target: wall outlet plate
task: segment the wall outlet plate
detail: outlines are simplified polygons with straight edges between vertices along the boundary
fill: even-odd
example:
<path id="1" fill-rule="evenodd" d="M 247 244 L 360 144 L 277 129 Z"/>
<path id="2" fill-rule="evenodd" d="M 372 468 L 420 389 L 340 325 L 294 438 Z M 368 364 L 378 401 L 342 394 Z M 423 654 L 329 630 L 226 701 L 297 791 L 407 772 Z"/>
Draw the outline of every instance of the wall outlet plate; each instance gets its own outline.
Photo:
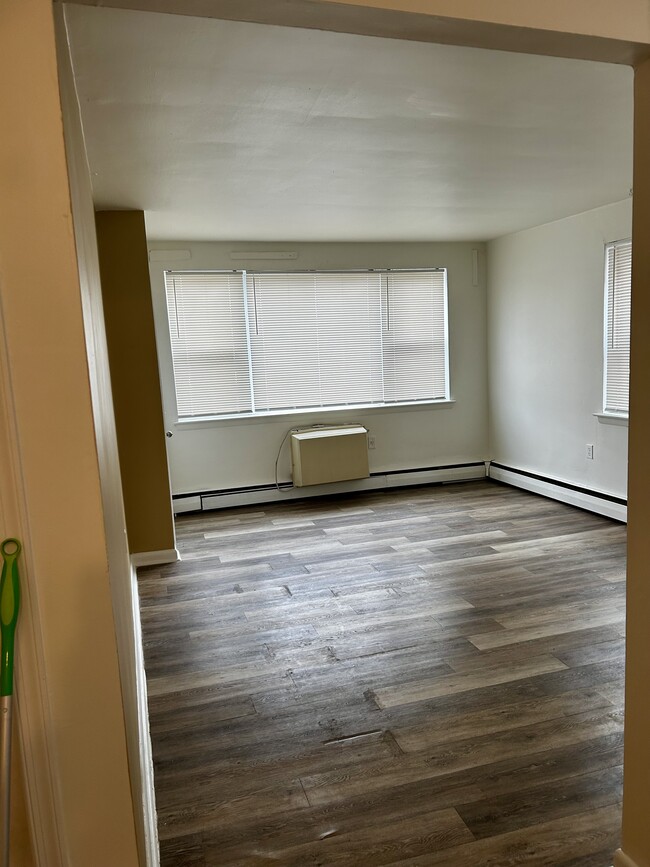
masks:
<path id="1" fill-rule="evenodd" d="M 376 446 L 375 436 L 369 434 L 367 438 L 368 440 L 368 448 L 369 450 L 373 450 L 377 447 Z"/>
<path id="2" fill-rule="evenodd" d="M 586 455 L 587 459 L 592 460 L 594 459 L 594 445 L 592 444 L 587 444 L 586 447 Z"/>

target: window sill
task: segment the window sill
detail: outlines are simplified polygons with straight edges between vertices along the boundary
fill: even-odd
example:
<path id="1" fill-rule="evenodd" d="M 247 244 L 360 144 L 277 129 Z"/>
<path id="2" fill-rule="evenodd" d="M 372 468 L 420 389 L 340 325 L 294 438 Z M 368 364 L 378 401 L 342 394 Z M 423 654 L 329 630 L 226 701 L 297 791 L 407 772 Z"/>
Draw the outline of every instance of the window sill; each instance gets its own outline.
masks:
<path id="1" fill-rule="evenodd" d="M 445 400 L 394 403 L 380 406 L 375 404 L 307 409 L 286 410 L 277 412 L 272 412 L 210 416 L 196 418 L 178 419 L 175 423 L 175 428 L 184 429 L 190 427 L 206 427 L 218 425 L 223 422 L 229 424 L 234 422 L 245 423 L 261 423 L 278 421 L 283 418 L 308 417 L 314 421 L 307 420 L 305 424 L 315 423 L 315 417 L 326 415 L 335 414 L 351 416 L 362 413 L 391 413 L 395 411 L 413 411 L 449 408 L 457 402 L 453 399 Z"/>
<path id="2" fill-rule="evenodd" d="M 600 423 L 621 426 L 629 426 L 629 417 L 627 414 L 617 413 L 606 413 L 594 413 L 593 415 L 597 418 Z"/>

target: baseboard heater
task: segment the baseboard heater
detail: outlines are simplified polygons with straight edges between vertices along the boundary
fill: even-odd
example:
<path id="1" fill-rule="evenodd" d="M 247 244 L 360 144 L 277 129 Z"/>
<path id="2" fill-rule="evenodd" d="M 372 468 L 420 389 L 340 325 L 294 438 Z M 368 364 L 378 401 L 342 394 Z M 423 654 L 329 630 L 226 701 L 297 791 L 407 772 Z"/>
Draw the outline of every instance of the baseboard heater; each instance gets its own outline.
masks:
<path id="1" fill-rule="evenodd" d="M 627 522 L 627 500 L 618 496 L 589 489 L 566 482 L 504 465 L 496 462 L 489 462 L 488 475 L 493 480 L 522 489 L 624 522 Z"/>
<path id="2" fill-rule="evenodd" d="M 292 475 L 294 487 L 303 487 L 365 478 L 369 477 L 367 430 L 362 426 L 345 426 L 334 428 L 315 428 L 292 432 L 291 439 Z"/>
<path id="3" fill-rule="evenodd" d="M 456 464 L 394 470 L 370 474 L 365 478 L 295 487 L 290 483 L 281 483 L 279 490 L 272 484 L 178 494 L 172 495 L 174 514 L 204 511 L 233 507 L 344 494 L 366 491 L 425 485 L 434 485 L 482 479 L 486 478 L 486 464 L 483 460 Z"/>

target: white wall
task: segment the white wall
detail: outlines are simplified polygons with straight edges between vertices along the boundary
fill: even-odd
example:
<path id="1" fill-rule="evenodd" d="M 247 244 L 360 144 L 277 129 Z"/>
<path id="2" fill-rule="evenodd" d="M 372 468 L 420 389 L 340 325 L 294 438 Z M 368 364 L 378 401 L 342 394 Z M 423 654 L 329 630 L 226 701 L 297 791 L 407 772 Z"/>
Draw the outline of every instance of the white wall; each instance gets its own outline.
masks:
<path id="1" fill-rule="evenodd" d="M 602 411 L 604 281 L 604 244 L 631 235 L 631 199 L 494 240 L 488 244 L 488 358 L 490 405 L 490 445 L 493 461 L 599 491 L 625 497 L 627 474 L 627 426 L 605 424 L 593 415 Z M 586 444 L 594 444 L 594 460 L 586 459 Z"/>
<path id="2" fill-rule="evenodd" d="M 174 435 L 168 440 L 173 494 L 273 483 L 276 454 L 286 431 L 293 426 L 323 421 L 330 422 L 357 421 L 365 424 L 376 438 L 376 449 L 369 452 L 371 472 L 428 467 L 484 460 L 488 457 L 488 424 L 487 411 L 485 249 L 483 244 L 307 244 L 151 242 L 149 250 L 178 249 L 191 250 L 191 260 L 150 262 L 166 428 Z M 450 348 L 451 405 L 334 412 L 315 412 L 264 419 L 233 420 L 176 424 L 176 417 L 163 276 L 164 269 L 213 269 L 251 267 L 251 263 L 231 259 L 231 251 L 245 249 L 258 251 L 287 250 L 298 252 L 298 259 L 280 263 L 285 269 L 396 268 L 443 266 L 448 268 Z M 479 249 L 479 286 L 472 286 L 472 249 Z M 285 448 L 278 473 L 281 480 L 290 478 L 289 451 Z M 277 269 L 278 261 L 254 262 L 254 268 Z"/>

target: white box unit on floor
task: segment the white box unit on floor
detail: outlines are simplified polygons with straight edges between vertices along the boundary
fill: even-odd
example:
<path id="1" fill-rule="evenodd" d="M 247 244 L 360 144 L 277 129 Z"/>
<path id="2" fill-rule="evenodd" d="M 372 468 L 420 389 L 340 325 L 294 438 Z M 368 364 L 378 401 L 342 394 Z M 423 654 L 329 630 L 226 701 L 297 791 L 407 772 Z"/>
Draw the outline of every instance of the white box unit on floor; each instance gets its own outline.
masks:
<path id="1" fill-rule="evenodd" d="M 346 427 L 323 429 L 316 428 L 292 433 L 291 442 L 293 485 L 297 487 L 369 477 L 369 472 L 366 429 L 360 425 Z"/>

